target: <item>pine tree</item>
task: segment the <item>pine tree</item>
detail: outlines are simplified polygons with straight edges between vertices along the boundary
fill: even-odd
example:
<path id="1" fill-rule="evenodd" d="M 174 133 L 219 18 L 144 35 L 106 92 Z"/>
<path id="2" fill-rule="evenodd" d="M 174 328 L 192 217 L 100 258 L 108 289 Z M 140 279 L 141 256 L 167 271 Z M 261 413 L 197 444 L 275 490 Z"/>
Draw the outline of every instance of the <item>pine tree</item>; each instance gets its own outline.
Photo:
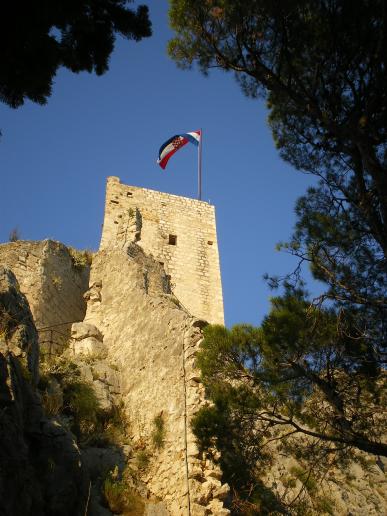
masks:
<path id="1" fill-rule="evenodd" d="M 126 5 L 133 0 L 57 0 L 53 1 L 39 0 L 4 1 L 0 9 L 0 100 L 14 108 L 21 106 L 27 98 L 42 105 L 46 103 L 51 94 L 53 80 L 59 67 L 64 66 L 76 74 L 82 71 L 93 72 L 101 76 L 108 70 L 109 58 L 114 48 L 116 34 L 138 41 L 151 35 L 151 26 L 148 16 L 148 7 L 141 5 L 134 11 Z"/>

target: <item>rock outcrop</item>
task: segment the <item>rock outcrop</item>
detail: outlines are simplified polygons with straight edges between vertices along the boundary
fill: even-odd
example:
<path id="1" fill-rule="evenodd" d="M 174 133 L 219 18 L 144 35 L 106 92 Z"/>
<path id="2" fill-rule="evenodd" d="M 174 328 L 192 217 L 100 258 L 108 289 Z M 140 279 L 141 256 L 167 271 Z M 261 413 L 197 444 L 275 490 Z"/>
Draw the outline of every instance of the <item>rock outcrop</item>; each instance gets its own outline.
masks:
<path id="1" fill-rule="evenodd" d="M 134 241 L 121 246 L 107 248 L 94 255 L 92 267 L 76 268 L 70 254 L 62 244 L 47 241 L 39 243 L 17 242 L 0 246 L 0 513 L 6 516 L 52 515 L 59 516 L 111 516 L 101 493 L 106 473 L 116 470 L 130 472 L 130 487 L 141 496 L 144 514 L 148 516 L 222 516 L 228 514 L 229 489 L 222 479 L 220 468 L 200 452 L 190 428 L 191 419 L 206 401 L 199 373 L 195 367 L 195 356 L 202 340 L 202 329 L 207 323 L 190 315 L 171 291 L 170 279 L 161 263 L 148 254 Z M 77 321 L 71 325 L 63 324 L 63 335 L 51 352 L 77 368 L 85 385 L 95 393 L 99 409 L 105 415 L 119 408 L 124 435 L 114 444 L 85 443 L 79 450 L 73 435 L 67 430 L 65 418 L 45 415 L 36 386 L 39 380 L 39 336 L 33 320 L 42 327 Z M 325 479 L 313 495 L 325 503 L 327 513 L 343 516 L 383 515 L 386 498 L 385 462 L 373 460 L 366 469 L 354 463 L 345 471 L 335 470 L 334 477 Z M 264 488 L 280 498 L 295 497 L 302 486 L 298 480 L 294 486 L 294 471 L 301 466 L 292 458 L 273 451 L 273 463 L 261 477 Z M 63 387 L 53 375 L 45 389 L 63 405 Z M 11 266 L 15 272 L 3 267 L 1 263 Z"/>
<path id="2" fill-rule="evenodd" d="M 199 375 L 194 366 L 194 358 L 202 337 L 201 329 L 206 323 L 194 318 L 183 309 L 170 290 L 163 266 L 145 254 L 140 247 L 133 243 L 126 250 L 112 249 L 101 251 L 94 256 L 90 281 L 91 287 L 86 296 L 88 302 L 85 323 L 73 325 L 71 351 L 76 360 L 88 355 L 94 359 L 81 366 L 86 377 L 93 378 L 100 401 L 106 408 L 111 403 L 122 402 L 129 422 L 133 445 L 149 462 L 148 469 L 139 473 L 152 495 L 165 502 L 171 515 L 225 515 L 230 512 L 223 507 L 223 501 L 228 495 L 228 486 L 221 483 L 221 472 L 216 465 L 202 456 L 198 449 L 190 427 L 190 420 L 204 402 L 204 390 L 199 381 Z M 155 421 L 159 417 L 163 422 L 162 443 L 154 443 Z"/>
<path id="3" fill-rule="evenodd" d="M 25 295 L 20 294 L 18 282 L 10 270 L 0 266 L 0 465 L 0 513 L 5 516 L 83 515 L 87 501 L 87 477 L 80 460 L 80 452 L 71 434 L 55 419 L 49 419 L 44 415 L 41 403 L 35 387 L 38 380 L 38 346 L 37 333 Z"/>
<path id="4" fill-rule="evenodd" d="M 0 264 L 10 268 L 17 278 L 21 291 L 28 300 L 35 324 L 39 331 L 41 353 L 56 355 L 62 352 L 68 341 L 72 322 L 83 320 L 86 308 L 83 296 L 88 287 L 90 267 L 86 260 L 79 264 L 78 258 L 83 254 L 56 241 L 48 240 L 43 241 L 18 241 L 0 245 Z"/>

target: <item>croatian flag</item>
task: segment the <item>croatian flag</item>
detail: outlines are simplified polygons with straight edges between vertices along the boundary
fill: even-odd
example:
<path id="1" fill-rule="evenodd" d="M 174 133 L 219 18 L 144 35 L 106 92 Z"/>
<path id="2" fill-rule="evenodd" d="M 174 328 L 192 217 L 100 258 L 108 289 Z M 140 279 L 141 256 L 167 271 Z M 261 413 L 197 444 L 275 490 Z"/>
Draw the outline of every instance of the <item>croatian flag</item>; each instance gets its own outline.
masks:
<path id="1" fill-rule="evenodd" d="M 175 152 L 190 142 L 196 146 L 198 146 L 200 142 L 201 136 L 201 130 L 175 135 L 169 139 L 160 147 L 159 152 L 159 156 L 157 162 L 163 170 L 165 169 L 168 162 Z"/>

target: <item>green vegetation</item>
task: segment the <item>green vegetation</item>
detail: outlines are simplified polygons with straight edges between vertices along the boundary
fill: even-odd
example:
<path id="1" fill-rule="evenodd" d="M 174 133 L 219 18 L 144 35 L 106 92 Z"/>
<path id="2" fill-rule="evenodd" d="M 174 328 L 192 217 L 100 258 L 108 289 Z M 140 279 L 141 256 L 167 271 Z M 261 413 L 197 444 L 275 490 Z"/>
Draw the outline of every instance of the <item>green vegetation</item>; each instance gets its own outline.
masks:
<path id="1" fill-rule="evenodd" d="M 144 512 L 144 503 L 141 498 L 128 484 L 127 475 L 125 471 L 120 477 L 117 466 L 114 470 L 109 472 L 103 483 L 102 491 L 104 496 L 105 502 L 107 506 L 113 514 L 123 514 L 126 516 L 141 516 Z"/>
<path id="2" fill-rule="evenodd" d="M 73 421 L 72 429 L 77 436 L 79 438 L 94 432 L 97 421 L 97 415 L 99 408 L 99 404 L 92 386 L 86 382 L 80 381 L 74 381 L 66 384 L 63 391 L 64 399 L 64 412 L 72 416 Z"/>
<path id="3" fill-rule="evenodd" d="M 19 358 L 18 362 L 19 364 L 21 373 L 23 377 L 27 382 L 32 383 L 32 378 L 33 380 L 32 374 L 28 367 L 26 359 L 20 358 Z"/>
<path id="4" fill-rule="evenodd" d="M 75 268 L 82 269 L 82 268 L 91 266 L 92 262 L 93 252 L 87 249 L 83 250 L 78 250 L 72 247 L 68 247 L 68 250 L 72 259 L 73 264 Z"/>
<path id="5" fill-rule="evenodd" d="M 1 67 L 0 80 L 0 100 L 13 108 L 23 105 L 26 99 L 44 105 L 51 94 L 53 80 L 59 67 L 65 67 L 75 73 L 83 71 L 94 72 L 98 75 L 104 74 L 108 69 L 109 59 L 114 47 L 117 34 L 127 39 L 138 41 L 151 35 L 151 26 L 148 16 L 148 8 L 142 4 L 135 10 L 129 8 L 128 2 L 121 0 L 102 0 L 95 2 L 88 0 L 78 0 L 74 3 L 70 3 L 65 0 L 57 0 L 53 2 L 38 0 L 32 3 L 26 2 L 21 6 L 14 3 L 2 6 L 0 18 L 0 38 L 1 46 L 4 50 L 0 60 Z"/>
<path id="6" fill-rule="evenodd" d="M 361 460 L 353 452 L 354 447 L 365 450 L 384 450 L 380 438 L 385 427 L 382 394 L 383 385 L 371 381 L 368 375 L 359 368 L 355 372 L 344 369 L 348 359 L 353 360 L 353 343 L 347 341 L 347 335 L 337 335 L 337 320 L 334 311 L 312 308 L 309 303 L 293 292 L 279 298 L 274 298 L 272 310 L 258 329 L 244 324 L 229 330 L 221 326 L 209 326 L 204 329 L 204 339 L 197 360 L 207 392 L 214 403 L 199 410 L 192 422 L 192 428 L 204 451 L 216 446 L 221 452 L 221 466 L 225 477 L 240 499 L 257 504 L 256 488 L 260 477 L 275 459 L 276 449 L 290 456 L 304 460 L 311 474 L 307 481 L 298 476 L 309 493 L 315 486 L 315 482 L 326 474 L 328 465 L 345 466 L 350 459 Z M 342 405 L 341 413 L 337 408 L 338 399 Z M 350 419 L 345 414 L 357 415 Z"/>
<path id="7" fill-rule="evenodd" d="M 8 310 L 4 308 L 0 308 L 0 339 L 7 340 L 12 334 L 14 330 L 17 326 L 17 320 Z"/>
<path id="8" fill-rule="evenodd" d="M 301 482 L 310 494 L 313 495 L 316 493 L 318 485 L 311 472 L 303 468 L 297 466 L 293 466 L 290 470 L 290 473 Z"/>
<path id="9" fill-rule="evenodd" d="M 108 410 L 101 410 L 97 412 L 97 421 L 95 429 L 93 433 L 88 440 L 87 444 L 95 446 L 104 446 L 108 445 L 119 446 L 128 441 L 127 431 L 129 427 L 129 422 L 125 413 L 123 404 L 122 403 L 118 405 L 114 405 Z"/>
<path id="10" fill-rule="evenodd" d="M 47 411 L 47 415 L 62 415 L 69 418 L 71 429 L 79 441 L 81 441 L 94 432 L 97 422 L 97 416 L 100 410 L 98 401 L 91 385 L 82 379 L 78 366 L 74 363 L 62 357 L 51 362 L 47 362 L 43 364 L 43 369 L 39 385 L 41 391 L 43 404 Z M 53 381 L 58 385 L 56 389 L 49 388 Z M 60 404 L 60 397 L 62 397 L 62 403 Z"/>
<path id="11" fill-rule="evenodd" d="M 84 445 L 105 447 L 111 445 L 116 446 L 126 441 L 127 437 L 126 432 L 129 425 L 122 405 L 114 406 L 109 410 L 101 409 L 92 385 L 83 379 L 77 365 L 62 356 L 50 362 L 45 362 L 38 386 L 41 393 L 43 405 L 48 416 L 60 416 L 67 421 L 71 430 L 76 436 L 79 444 Z"/>
<path id="12" fill-rule="evenodd" d="M 55 417 L 62 411 L 63 407 L 63 394 L 61 389 L 58 383 L 51 380 L 47 377 L 42 378 L 41 376 L 38 386 L 41 392 L 42 404 L 45 412 L 47 416 L 51 417 Z"/>
<path id="13" fill-rule="evenodd" d="M 267 2 L 263 0 L 210 0 L 206 2 L 191 0 L 170 0 L 170 22 L 176 34 L 169 46 L 170 56 L 184 69 L 196 64 L 206 74 L 214 67 L 234 72 L 245 94 L 251 97 L 265 97 L 270 114 L 269 121 L 280 156 L 296 169 L 315 176 L 318 182 L 298 200 L 296 207 L 297 226 L 289 242 L 279 244 L 279 248 L 296 257 L 298 264 L 294 272 L 282 277 L 266 277 L 272 289 L 282 288 L 281 294 L 273 298 L 271 311 L 259 328 L 241 325 L 229 330 L 215 326 L 206 328 L 204 341 L 198 362 L 213 405 L 198 413 L 192 427 L 204 446 L 216 443 L 226 455 L 221 459 L 231 486 L 246 498 L 257 476 L 256 465 L 260 454 L 271 443 L 306 461 L 308 471 L 313 465 L 313 477 L 320 478 L 327 462 L 344 466 L 351 457 L 361 460 L 355 449 L 375 455 L 387 456 L 387 445 L 384 440 L 386 391 L 385 358 L 386 346 L 387 286 L 387 93 L 384 87 L 387 79 L 387 51 L 384 42 L 387 26 L 384 2 L 380 0 L 350 3 L 342 1 Z M 315 299 L 310 299 L 302 279 L 302 264 L 306 264 L 325 290 Z M 247 471 L 242 482 L 233 475 L 232 461 L 227 457 L 227 432 L 232 432 L 231 448 Z"/>
<path id="14" fill-rule="evenodd" d="M 156 449 L 160 449 L 164 446 L 165 430 L 165 424 L 162 412 L 160 415 L 156 416 L 153 420 L 154 429 L 151 436 L 152 442 L 154 446 Z"/>
<path id="15" fill-rule="evenodd" d="M 52 283 L 56 288 L 58 291 L 61 290 L 63 281 L 61 277 L 57 275 L 53 275 L 51 278 Z"/>
<path id="16" fill-rule="evenodd" d="M 150 460 L 150 455 L 148 451 L 144 450 L 138 450 L 136 454 L 136 464 L 139 470 L 144 471 L 148 468 Z"/>

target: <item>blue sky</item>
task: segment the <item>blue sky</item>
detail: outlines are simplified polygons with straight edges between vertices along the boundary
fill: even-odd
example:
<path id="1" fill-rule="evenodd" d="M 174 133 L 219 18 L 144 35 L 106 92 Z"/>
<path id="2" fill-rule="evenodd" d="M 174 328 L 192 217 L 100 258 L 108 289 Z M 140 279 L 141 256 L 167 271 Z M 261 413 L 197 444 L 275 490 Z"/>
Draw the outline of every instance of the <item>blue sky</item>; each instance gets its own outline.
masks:
<path id="1" fill-rule="evenodd" d="M 206 78 L 196 70 L 183 72 L 167 57 L 166 44 L 172 34 L 168 28 L 167 1 L 143 1 L 149 5 L 154 36 L 139 43 L 129 42 L 119 39 L 111 59 L 109 72 L 101 77 L 84 73 L 76 75 L 62 69 L 56 77 L 52 96 L 44 107 L 29 102 L 15 111 L 0 103 L 0 127 L 3 133 L 0 143 L 1 202 L 0 207 L 0 242 L 7 241 L 10 230 L 17 226 L 23 238 L 32 240 L 52 238 L 79 248 L 98 249 L 103 215 L 106 176 L 115 175 L 124 183 L 191 197 L 197 196 L 197 158 L 194 146 L 186 146 L 171 159 L 165 173 L 155 163 L 160 145 L 175 133 L 203 129 L 203 198 L 216 206 L 226 320 L 228 326 L 240 322 L 258 324 L 268 310 L 270 292 L 262 278 L 264 273 L 281 274 L 291 271 L 297 263 L 290 256 L 275 251 L 275 243 L 289 238 L 295 221 L 293 204 L 311 182 L 311 178 L 292 169 L 278 158 L 267 123 L 267 112 L 264 102 L 244 97 L 232 75 L 216 70 Z"/>

